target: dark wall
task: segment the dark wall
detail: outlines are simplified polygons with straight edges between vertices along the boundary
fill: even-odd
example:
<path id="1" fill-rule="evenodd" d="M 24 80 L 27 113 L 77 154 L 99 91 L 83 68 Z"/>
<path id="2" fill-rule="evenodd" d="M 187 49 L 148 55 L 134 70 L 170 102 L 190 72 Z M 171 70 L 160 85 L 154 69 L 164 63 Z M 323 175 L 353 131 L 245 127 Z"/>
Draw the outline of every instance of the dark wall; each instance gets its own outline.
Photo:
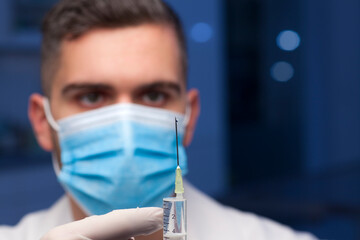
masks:
<path id="1" fill-rule="evenodd" d="M 325 239 L 359 239 L 360 195 L 360 147 L 360 2 L 356 0 L 340 1 L 290 1 L 282 0 L 272 1 L 228 0 L 227 5 L 227 53 L 228 59 L 230 140 L 231 182 L 233 192 L 222 201 L 240 208 L 264 215 L 299 229 L 310 231 Z M 278 36 L 284 30 L 296 31 L 300 39 L 300 45 L 292 51 L 283 50 L 279 47 Z M 274 70 L 278 62 L 287 63 L 275 71 L 282 76 L 291 75 L 289 79 L 277 79 Z"/>

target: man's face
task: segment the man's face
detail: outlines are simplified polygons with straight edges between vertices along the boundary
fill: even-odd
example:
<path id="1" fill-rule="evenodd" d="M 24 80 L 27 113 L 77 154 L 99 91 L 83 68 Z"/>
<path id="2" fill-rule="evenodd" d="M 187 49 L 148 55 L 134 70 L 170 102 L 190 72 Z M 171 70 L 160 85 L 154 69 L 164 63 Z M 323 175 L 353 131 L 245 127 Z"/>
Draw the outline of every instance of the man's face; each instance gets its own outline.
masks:
<path id="1" fill-rule="evenodd" d="M 50 104 L 53 116 L 56 120 L 86 111 L 117 103 L 133 103 L 185 113 L 186 103 L 191 107 L 191 114 L 189 122 L 186 128 L 183 142 L 185 146 L 190 144 L 199 112 L 199 99 L 197 90 L 193 89 L 186 92 L 185 81 L 181 71 L 180 53 L 176 36 L 172 29 L 166 26 L 149 24 L 135 27 L 112 29 L 100 29 L 89 32 L 77 39 L 63 42 L 60 52 L 59 65 L 50 90 Z M 61 169 L 61 160 L 60 149 L 57 139 L 56 133 L 50 126 L 45 116 L 43 103 L 44 97 L 39 94 L 31 94 L 29 108 L 29 117 L 40 146 L 45 150 L 54 151 Z M 70 196 L 74 219 L 80 219 L 87 216 Z"/>
<path id="2" fill-rule="evenodd" d="M 50 91 L 50 103 L 53 116 L 56 120 L 82 112 L 117 103 L 133 103 L 185 113 L 187 101 L 192 110 L 190 121 L 185 134 L 184 144 L 188 145 L 191 140 L 199 109 L 198 94 L 197 90 L 190 90 L 187 94 L 185 81 L 181 66 L 181 55 L 177 38 L 172 28 L 165 25 L 146 24 L 134 27 L 110 29 L 99 29 L 93 30 L 74 40 L 68 41 L 63 41 L 60 52 L 59 65 L 54 77 Z M 59 151 L 56 146 L 56 138 L 51 136 L 51 131 L 43 113 L 42 98 L 35 93 L 30 99 L 29 115 L 39 143 L 46 150 L 54 150 Z"/>

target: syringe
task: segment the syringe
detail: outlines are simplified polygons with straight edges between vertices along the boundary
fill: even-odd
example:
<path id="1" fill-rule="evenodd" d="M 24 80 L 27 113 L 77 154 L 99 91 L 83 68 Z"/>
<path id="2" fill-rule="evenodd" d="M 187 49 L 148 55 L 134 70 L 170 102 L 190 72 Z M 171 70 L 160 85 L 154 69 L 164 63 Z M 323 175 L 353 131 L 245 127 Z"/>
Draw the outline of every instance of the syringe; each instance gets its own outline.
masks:
<path id="1" fill-rule="evenodd" d="M 184 193 L 183 183 L 181 171 L 179 164 L 178 144 L 177 123 L 177 119 L 175 118 L 176 139 L 177 159 L 177 164 L 175 182 L 175 197 L 169 197 L 163 199 L 163 206 L 164 214 L 163 221 L 164 225 L 163 232 L 163 240 L 186 240 L 187 238 L 186 200 L 183 195 Z"/>

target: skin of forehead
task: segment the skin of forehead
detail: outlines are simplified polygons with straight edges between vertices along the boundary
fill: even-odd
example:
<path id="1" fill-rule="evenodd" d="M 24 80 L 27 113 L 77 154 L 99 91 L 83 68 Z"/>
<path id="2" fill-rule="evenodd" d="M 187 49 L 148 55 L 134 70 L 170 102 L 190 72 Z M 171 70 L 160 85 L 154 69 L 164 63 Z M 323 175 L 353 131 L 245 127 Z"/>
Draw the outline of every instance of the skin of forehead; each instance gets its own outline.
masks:
<path id="1" fill-rule="evenodd" d="M 64 40 L 62 41 L 56 63 L 58 66 L 55 68 L 57 69 L 53 75 L 53 77 L 50 81 L 49 87 L 49 94 L 51 97 L 53 90 L 54 92 L 54 86 L 56 79 L 57 81 L 56 77 L 58 73 L 62 66 L 62 60 L 64 52 L 64 47 L 66 47 L 73 42 L 76 42 L 94 33 L 94 32 L 107 31 L 118 31 L 130 29 L 133 29 L 141 27 L 149 27 L 161 29 L 165 30 L 172 33 L 172 38 L 176 41 L 177 55 L 176 59 L 177 59 L 179 67 L 178 70 L 180 71 L 181 81 L 182 79 L 181 86 L 182 84 L 186 90 L 186 75 L 185 77 L 182 71 L 182 64 L 181 55 L 182 55 L 179 43 L 179 41 L 175 33 L 175 30 L 170 26 L 162 24 L 143 24 L 135 27 L 126 27 L 110 29 L 102 28 L 91 30 L 78 38 L 73 40 Z"/>

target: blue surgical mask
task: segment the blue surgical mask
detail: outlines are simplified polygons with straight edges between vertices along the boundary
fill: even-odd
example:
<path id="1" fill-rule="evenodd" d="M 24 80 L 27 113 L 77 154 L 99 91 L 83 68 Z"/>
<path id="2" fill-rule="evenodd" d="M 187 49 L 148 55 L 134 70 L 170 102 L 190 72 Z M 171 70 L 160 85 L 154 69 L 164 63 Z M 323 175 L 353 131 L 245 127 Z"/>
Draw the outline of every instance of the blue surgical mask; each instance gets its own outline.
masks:
<path id="1" fill-rule="evenodd" d="M 162 198 L 170 196 L 173 192 L 176 166 L 176 139 L 174 125 L 174 117 L 179 118 L 179 155 L 183 174 L 187 174 L 187 162 L 185 150 L 182 144 L 186 122 L 185 116 L 176 112 L 133 104 L 117 104 L 63 118 L 56 122 L 52 117 L 48 101 L 45 99 L 44 104 L 45 112 L 49 123 L 57 132 L 60 144 L 62 168 L 58 174 L 58 179 L 65 188 L 88 214 L 104 214 L 115 209 L 121 209 L 141 207 L 162 206 Z"/>

